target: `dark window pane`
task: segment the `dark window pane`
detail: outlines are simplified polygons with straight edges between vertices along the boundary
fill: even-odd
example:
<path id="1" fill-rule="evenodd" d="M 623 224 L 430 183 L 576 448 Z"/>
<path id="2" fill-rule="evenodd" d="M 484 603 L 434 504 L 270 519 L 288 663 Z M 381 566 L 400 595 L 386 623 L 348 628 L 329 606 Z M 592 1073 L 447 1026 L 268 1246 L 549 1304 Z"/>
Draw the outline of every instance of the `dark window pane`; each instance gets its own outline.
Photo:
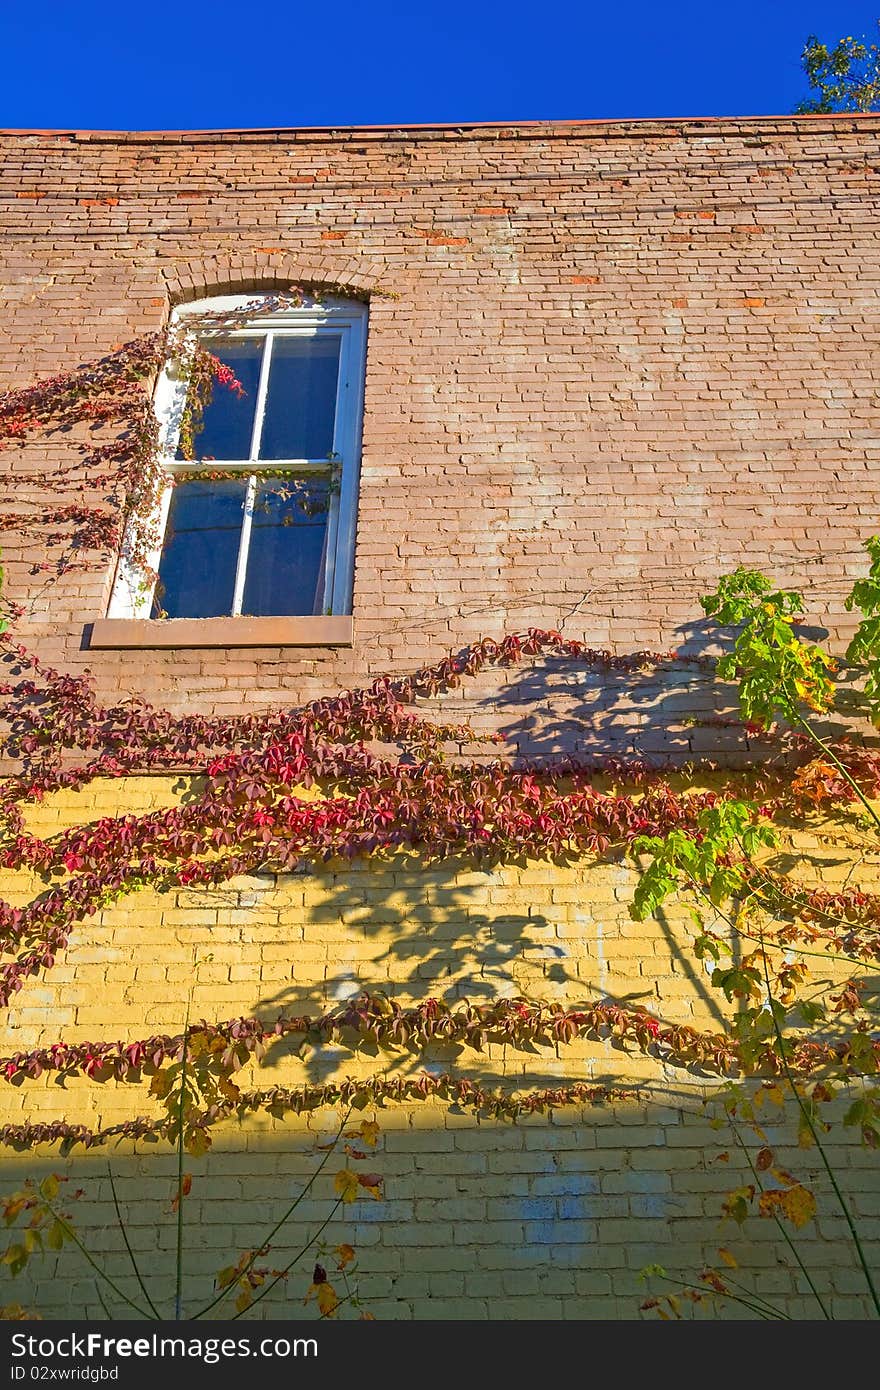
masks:
<path id="1" fill-rule="evenodd" d="M 223 481 L 184 481 L 174 487 L 159 568 L 159 578 L 152 616 L 158 616 L 161 609 L 170 617 L 211 617 L 231 614 L 247 480 Z"/>
<path id="2" fill-rule="evenodd" d="M 275 337 L 268 381 L 268 391 L 259 456 L 264 459 L 324 459 L 332 452 L 340 345 L 340 337 L 323 335 L 315 338 Z"/>
<path id="3" fill-rule="evenodd" d="M 309 615 L 322 612 L 324 566 L 329 490 L 327 481 L 311 481 L 305 484 L 283 479 L 268 479 L 259 483 L 254 510 L 242 612 L 252 616 Z"/>
<path id="4" fill-rule="evenodd" d="M 232 461 L 249 459 L 264 338 L 221 341 L 213 340 L 208 344 L 210 351 L 232 370 L 246 393 L 240 397 L 235 391 L 215 382 L 210 403 L 203 413 L 203 428 L 194 436 L 195 457 Z M 178 457 L 184 457 L 178 449 Z"/>

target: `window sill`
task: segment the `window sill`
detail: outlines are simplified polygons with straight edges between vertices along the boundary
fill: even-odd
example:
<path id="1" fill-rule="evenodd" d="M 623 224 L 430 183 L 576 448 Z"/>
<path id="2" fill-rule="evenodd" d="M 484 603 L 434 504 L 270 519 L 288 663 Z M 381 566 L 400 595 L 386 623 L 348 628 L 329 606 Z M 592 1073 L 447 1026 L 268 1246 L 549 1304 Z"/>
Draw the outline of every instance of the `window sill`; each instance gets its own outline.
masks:
<path id="1" fill-rule="evenodd" d="M 350 647 L 353 642 L 353 617 L 334 616 L 268 617 L 239 617 L 192 619 L 104 619 L 93 622 L 88 649 L 217 648 L 270 647 Z"/>

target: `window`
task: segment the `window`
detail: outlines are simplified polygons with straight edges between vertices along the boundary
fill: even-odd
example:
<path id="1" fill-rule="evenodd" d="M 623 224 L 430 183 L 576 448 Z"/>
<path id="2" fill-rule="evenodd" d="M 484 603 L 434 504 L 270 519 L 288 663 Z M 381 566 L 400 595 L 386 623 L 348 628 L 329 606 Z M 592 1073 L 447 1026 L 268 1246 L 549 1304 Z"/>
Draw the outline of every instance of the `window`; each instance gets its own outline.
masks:
<path id="1" fill-rule="evenodd" d="M 357 302 L 334 299 L 255 313 L 233 331 L 193 325 L 201 341 L 232 370 L 241 390 L 216 385 L 193 442 L 195 458 L 185 458 L 179 444 L 186 403 L 186 382 L 169 367 L 161 376 L 155 396 L 164 466 L 170 480 L 160 500 L 154 528 L 161 540 L 149 562 L 158 579 L 150 586 L 122 551 L 109 612 L 109 618 L 196 619 L 298 617 L 349 614 L 351 607 L 367 308 Z M 242 296 L 195 302 L 176 311 L 179 322 L 204 314 L 232 316 L 254 299 Z"/>

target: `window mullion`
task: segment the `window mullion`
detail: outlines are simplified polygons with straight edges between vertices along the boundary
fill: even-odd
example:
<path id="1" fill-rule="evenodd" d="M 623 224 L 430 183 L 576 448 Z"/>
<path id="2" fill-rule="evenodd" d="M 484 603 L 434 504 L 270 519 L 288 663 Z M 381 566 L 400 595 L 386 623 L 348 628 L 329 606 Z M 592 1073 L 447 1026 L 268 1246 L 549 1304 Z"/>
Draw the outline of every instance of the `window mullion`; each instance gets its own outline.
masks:
<path id="1" fill-rule="evenodd" d="M 238 616 L 241 612 L 246 580 L 258 477 L 252 473 L 248 479 L 243 511 L 242 525 L 231 615 Z M 250 461 L 255 461 L 258 457 L 266 401 L 272 349 L 273 333 L 265 334 L 250 450 Z"/>
<path id="2" fill-rule="evenodd" d="M 264 346 L 254 419 L 250 456 L 254 460 L 258 458 L 266 404 L 273 341 L 274 335 L 270 332 L 266 332 Z"/>
<path id="3" fill-rule="evenodd" d="M 323 581 L 322 613 L 334 612 L 334 588 L 339 525 L 339 491 L 342 468 L 342 460 L 337 456 L 329 473 L 330 491 L 328 502 L 328 510 Z"/>
<path id="4" fill-rule="evenodd" d="M 257 476 L 252 474 L 249 478 L 244 504 L 242 526 L 232 606 L 232 616 L 238 616 L 241 612 L 247 569 L 257 484 Z"/>

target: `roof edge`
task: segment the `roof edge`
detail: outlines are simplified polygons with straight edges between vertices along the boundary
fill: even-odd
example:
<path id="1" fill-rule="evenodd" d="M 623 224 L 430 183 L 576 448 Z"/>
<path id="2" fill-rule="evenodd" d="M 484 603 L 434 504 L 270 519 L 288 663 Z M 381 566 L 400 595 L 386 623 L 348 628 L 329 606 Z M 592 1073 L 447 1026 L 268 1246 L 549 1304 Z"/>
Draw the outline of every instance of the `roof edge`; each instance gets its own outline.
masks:
<path id="1" fill-rule="evenodd" d="M 682 133 L 690 133 L 703 127 L 717 127 L 799 125 L 827 125 L 839 122 L 878 124 L 880 112 L 836 112 L 768 115 L 707 116 L 614 117 L 466 122 L 438 122 L 415 124 L 341 125 L 274 127 L 248 127 L 172 130 L 125 130 L 74 128 L 0 128 L 0 136 L 46 136 L 90 140 L 180 140 L 232 136 L 242 138 L 278 137 L 404 135 L 412 132 L 423 138 L 434 133 L 447 137 L 450 133 L 463 135 L 472 132 L 535 133 L 552 134 L 588 128 L 675 127 Z"/>

